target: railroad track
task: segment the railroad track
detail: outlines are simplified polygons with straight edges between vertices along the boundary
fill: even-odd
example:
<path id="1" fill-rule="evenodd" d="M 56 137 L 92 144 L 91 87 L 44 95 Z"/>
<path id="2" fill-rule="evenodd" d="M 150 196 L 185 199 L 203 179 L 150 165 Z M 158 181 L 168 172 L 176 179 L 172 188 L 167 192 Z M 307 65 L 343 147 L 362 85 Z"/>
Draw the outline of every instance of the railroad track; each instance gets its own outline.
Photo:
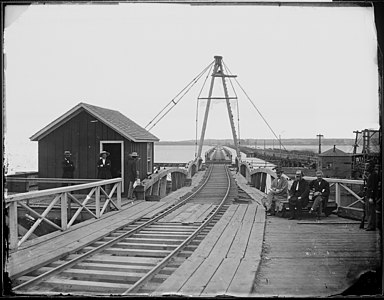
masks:
<path id="1" fill-rule="evenodd" d="M 47 265 L 13 280 L 13 291 L 18 294 L 36 294 L 55 295 L 59 293 L 77 295 L 121 295 L 148 294 L 153 291 L 189 257 L 223 214 L 231 202 L 231 188 L 235 185 L 226 165 L 211 165 L 207 171 L 202 184 L 191 195 L 150 218 L 142 218 L 117 230 L 113 231 L 109 235 L 95 241 L 81 249 Z M 197 203 L 212 204 L 213 208 L 202 222 L 189 223 L 177 222 L 167 222 L 167 215 L 174 214 L 188 203 Z"/>

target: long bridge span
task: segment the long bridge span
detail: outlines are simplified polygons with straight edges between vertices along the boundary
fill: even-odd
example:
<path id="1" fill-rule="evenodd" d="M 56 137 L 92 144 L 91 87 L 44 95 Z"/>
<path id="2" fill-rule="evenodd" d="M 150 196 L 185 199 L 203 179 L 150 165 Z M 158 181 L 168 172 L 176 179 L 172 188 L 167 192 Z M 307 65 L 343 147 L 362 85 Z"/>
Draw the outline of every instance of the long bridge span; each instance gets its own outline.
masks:
<path id="1" fill-rule="evenodd" d="M 10 195 L 5 201 L 9 208 L 10 248 L 6 271 L 10 279 L 12 292 L 17 295 L 145 295 L 156 296 L 173 295 L 196 296 L 323 296 L 346 295 L 365 273 L 377 273 L 381 266 L 380 236 L 378 231 L 367 232 L 358 228 L 360 222 L 339 217 L 335 213 L 319 221 L 306 214 L 300 221 L 279 217 L 267 217 L 262 202 L 271 179 L 275 174 L 270 170 L 254 169 L 243 162 L 238 172 L 233 166 L 229 151 L 219 147 L 206 153 L 206 160 L 191 162 L 185 169 L 165 174 L 161 172 L 143 184 L 140 190 L 143 200 L 130 201 L 121 198 L 121 182 L 117 179 L 109 180 L 115 185 L 109 195 L 104 190 L 105 181 L 81 183 L 49 190 Z M 17 216 L 23 209 L 35 217 L 36 222 L 25 232 L 20 229 Z M 58 227 L 56 231 L 40 236 L 35 234 L 40 224 L 49 222 Z M 56 207 L 60 211 L 61 227 L 49 220 L 48 213 Z M 169 193 L 165 192 L 164 179 L 169 174 L 173 174 L 174 183 Z M 67 206 L 68 198 L 77 199 L 79 206 L 71 212 Z M 335 182 L 337 203 L 342 204 L 343 200 L 340 191 L 341 183 Z M 81 191 L 91 189 L 82 203 L 77 192 Z M 92 217 L 81 222 L 77 219 L 84 212 Z M 43 211 L 37 209 L 45 205 Z"/>

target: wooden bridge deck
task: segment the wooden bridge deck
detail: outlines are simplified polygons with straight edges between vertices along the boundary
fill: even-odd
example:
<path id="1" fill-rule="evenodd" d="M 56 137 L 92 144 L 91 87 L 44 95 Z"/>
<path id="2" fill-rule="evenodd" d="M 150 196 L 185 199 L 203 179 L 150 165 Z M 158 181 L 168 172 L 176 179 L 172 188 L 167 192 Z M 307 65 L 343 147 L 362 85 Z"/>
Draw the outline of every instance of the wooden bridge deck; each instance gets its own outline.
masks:
<path id="1" fill-rule="evenodd" d="M 200 172 L 192 178 L 191 186 L 182 188 L 165 197 L 158 202 L 154 202 L 139 200 L 124 206 L 120 212 L 111 212 L 102 216 L 100 220 L 91 219 L 75 225 L 70 230 L 63 232 L 54 232 L 26 242 L 22 245 L 18 251 L 11 252 L 6 263 L 6 271 L 9 277 L 16 277 L 27 273 L 37 266 L 43 265 L 64 256 L 70 251 L 73 252 L 92 242 L 93 240 L 106 235 L 111 231 L 115 230 L 131 221 L 137 220 L 142 217 L 149 217 L 172 204 L 200 183 L 204 172 Z"/>
<path id="2" fill-rule="evenodd" d="M 244 204 L 232 204 L 193 253 L 152 295 L 163 295 L 214 296 L 219 295 L 238 296 L 328 296 L 341 293 L 354 283 L 363 272 L 377 268 L 381 264 L 380 239 L 379 232 L 367 232 L 360 229 L 357 222 L 331 216 L 318 223 L 311 218 L 298 221 L 275 217 L 265 217 L 265 210 L 259 203 L 264 194 L 250 187 L 240 175 L 234 174 L 238 186 L 254 200 Z M 99 221 L 91 220 L 85 221 L 72 230 L 32 241 L 17 252 L 12 253 L 8 261 L 6 270 L 10 276 L 25 274 L 35 265 L 39 265 L 64 255 L 70 250 L 74 250 L 111 231 L 132 220 L 145 216 L 149 217 L 165 207 L 192 189 L 202 178 L 203 172 L 199 172 L 193 178 L 191 187 L 185 187 L 172 193 L 158 202 L 135 201 L 132 205 L 126 205 L 121 213 L 109 213 Z M 202 215 L 211 208 L 205 204 L 199 206 L 191 205 L 184 212 L 190 211 L 190 215 L 184 214 L 185 220 Z"/>
<path id="3" fill-rule="evenodd" d="M 212 296 L 223 295 L 248 296 L 251 292 L 254 280 L 259 263 L 261 253 L 265 220 L 265 210 L 260 206 L 254 203 L 250 204 L 235 204 L 231 205 L 220 220 L 208 234 L 194 252 L 152 295 Z"/>
<path id="4" fill-rule="evenodd" d="M 359 222 L 341 218 L 332 215 L 317 222 L 314 218 L 308 215 L 300 221 L 276 217 L 268 217 L 266 223 L 262 259 L 253 291 L 253 295 L 260 297 L 282 296 L 301 297 L 321 297 L 339 295 L 352 286 L 363 273 L 372 270 L 377 270 L 381 265 L 380 236 L 379 231 L 368 232 L 359 228 Z"/>

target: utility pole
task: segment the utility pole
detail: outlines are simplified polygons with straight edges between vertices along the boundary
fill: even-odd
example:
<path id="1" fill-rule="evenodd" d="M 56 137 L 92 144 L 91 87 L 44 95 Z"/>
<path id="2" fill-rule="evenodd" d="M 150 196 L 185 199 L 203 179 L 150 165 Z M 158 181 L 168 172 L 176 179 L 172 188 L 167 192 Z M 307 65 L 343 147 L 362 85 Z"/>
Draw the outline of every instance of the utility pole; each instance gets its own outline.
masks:
<path id="1" fill-rule="evenodd" d="M 321 138 L 324 136 L 320 134 L 317 135 L 317 136 L 319 139 L 319 148 L 318 153 L 321 154 Z"/>
<path id="2" fill-rule="evenodd" d="M 362 133 L 363 132 L 356 130 L 358 131 L 354 131 L 352 132 L 356 134 L 355 137 L 355 142 L 353 146 L 353 154 L 356 154 L 357 153 L 358 141 L 358 134 Z"/>

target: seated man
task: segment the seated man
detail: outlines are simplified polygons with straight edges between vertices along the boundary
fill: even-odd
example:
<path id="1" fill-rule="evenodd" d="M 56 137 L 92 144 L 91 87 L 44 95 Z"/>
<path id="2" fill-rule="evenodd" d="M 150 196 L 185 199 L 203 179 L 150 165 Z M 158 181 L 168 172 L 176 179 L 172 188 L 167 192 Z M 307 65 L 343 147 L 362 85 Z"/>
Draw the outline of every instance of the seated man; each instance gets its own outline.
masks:
<path id="1" fill-rule="evenodd" d="M 313 214 L 311 213 L 317 212 L 317 218 L 320 219 L 321 212 L 323 211 L 326 216 L 325 210 L 327 206 L 328 199 L 330 192 L 330 190 L 329 183 L 321 177 L 323 177 L 323 173 L 321 170 L 317 170 L 319 171 L 316 171 L 316 177 L 318 178 L 310 182 L 309 187 L 312 194 L 313 192 L 313 199 L 314 201 L 309 213 Z"/>
<path id="2" fill-rule="evenodd" d="M 276 208 L 280 206 L 279 203 L 287 199 L 288 186 L 288 182 L 285 178 L 281 176 L 283 172 L 281 168 L 276 168 L 276 172 L 277 178 L 274 179 L 271 184 L 271 187 L 267 196 L 267 198 L 265 204 L 267 215 L 275 215 L 277 209 Z"/>
<path id="3" fill-rule="evenodd" d="M 301 218 L 302 207 L 304 207 L 308 204 L 309 198 L 308 199 L 309 193 L 309 186 L 305 179 L 303 178 L 303 174 L 301 170 L 297 170 L 295 175 L 295 179 L 290 189 L 288 198 L 290 215 L 289 220 L 296 219 L 300 220 Z"/>

